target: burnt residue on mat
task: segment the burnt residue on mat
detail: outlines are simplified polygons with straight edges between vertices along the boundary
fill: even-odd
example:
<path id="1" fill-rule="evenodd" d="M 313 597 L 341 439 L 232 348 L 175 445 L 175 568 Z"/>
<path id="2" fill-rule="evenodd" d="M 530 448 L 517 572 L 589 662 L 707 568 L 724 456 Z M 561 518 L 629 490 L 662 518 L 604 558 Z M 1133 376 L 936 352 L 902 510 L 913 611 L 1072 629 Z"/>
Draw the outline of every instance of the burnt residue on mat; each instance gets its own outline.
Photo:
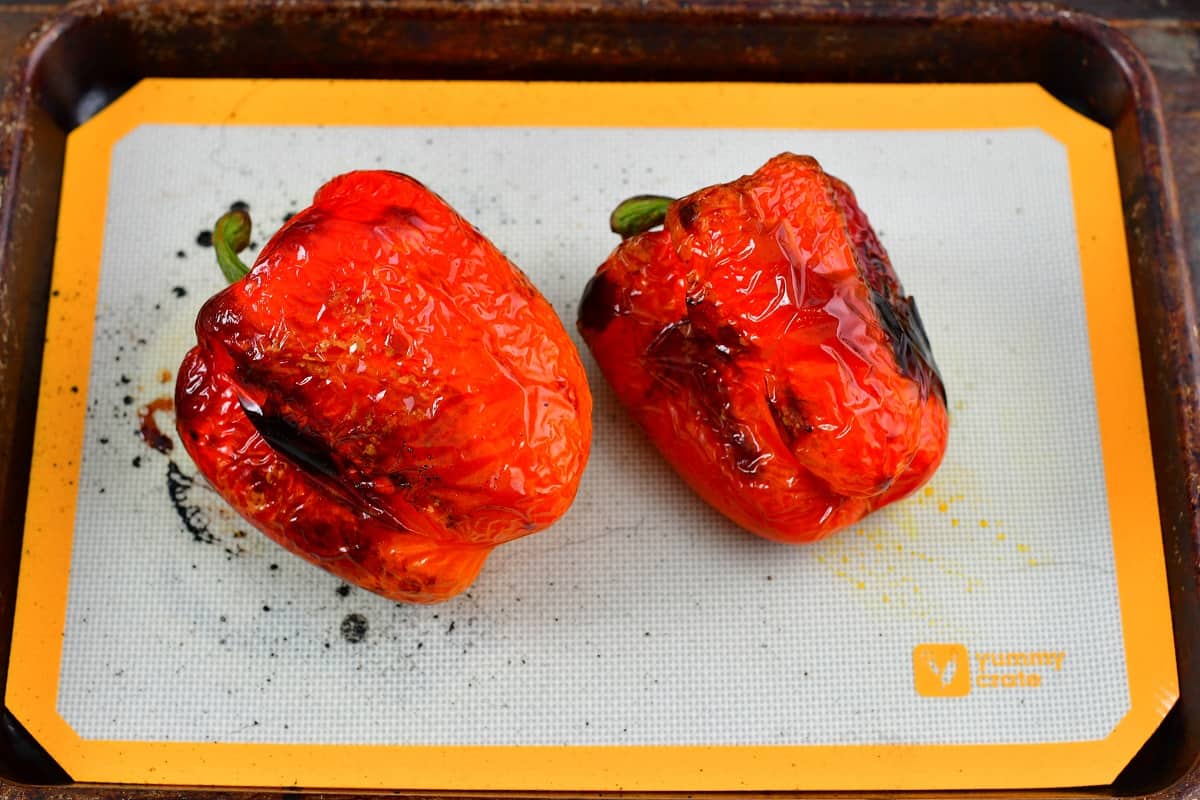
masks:
<path id="1" fill-rule="evenodd" d="M 167 489 L 170 500 L 186 531 L 190 533 L 195 541 L 211 544 L 217 542 L 217 537 L 210 531 L 208 519 L 201 508 L 190 501 L 191 493 L 197 484 L 195 478 L 183 472 L 172 459 L 167 466 Z"/>
<path id="2" fill-rule="evenodd" d="M 167 460 L 166 478 L 167 495 L 184 528 L 196 542 L 214 544 L 221 540 L 210 529 L 208 519 L 202 508 L 191 500 L 192 492 L 197 486 L 196 478 L 184 472 L 174 460 Z M 174 442 L 158 424 L 157 414 L 174 412 L 174 402 L 170 396 L 160 396 L 139 408 L 137 434 L 148 447 L 160 453 L 168 454 L 174 449 Z M 170 372 L 162 369 L 159 382 L 164 382 L 170 378 Z M 132 466 L 138 468 L 142 466 L 142 455 L 133 458 Z M 126 396 L 126 404 L 132 402 L 132 398 Z"/>
<path id="3" fill-rule="evenodd" d="M 348 642 L 354 644 L 361 643 L 366 639 L 369 627 L 368 621 L 363 615 L 356 613 L 352 613 L 343 618 L 340 628 L 342 637 Z"/>

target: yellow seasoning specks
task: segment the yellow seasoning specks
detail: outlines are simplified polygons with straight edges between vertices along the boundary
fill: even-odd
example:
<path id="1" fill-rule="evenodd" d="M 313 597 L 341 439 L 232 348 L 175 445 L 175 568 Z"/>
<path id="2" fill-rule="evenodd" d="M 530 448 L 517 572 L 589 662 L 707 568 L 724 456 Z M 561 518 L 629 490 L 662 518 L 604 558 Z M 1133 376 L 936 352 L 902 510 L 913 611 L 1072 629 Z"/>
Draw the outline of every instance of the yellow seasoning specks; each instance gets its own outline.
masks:
<path id="1" fill-rule="evenodd" d="M 1034 567 L 1038 565 L 1037 559 L 1031 558 L 1028 561 L 1028 565 L 1032 567 Z"/>
<path id="2" fill-rule="evenodd" d="M 986 528 L 989 524 L 987 520 L 983 519 L 982 518 L 979 522 L 979 526 L 982 528 Z"/>
<path id="3" fill-rule="evenodd" d="M 959 525 L 959 520 L 955 518 L 951 518 L 951 526 L 954 527 L 958 527 Z"/>
<path id="4" fill-rule="evenodd" d="M 874 608 L 877 613 L 899 616 L 929 624 L 932 629 L 951 631 L 955 625 L 947 614 L 953 603 L 972 600 L 981 593 L 968 565 L 955 562 L 956 551 L 944 553 L 939 549 L 943 542 L 934 535 L 937 527 L 947 532 L 945 521 L 951 521 L 950 508 L 956 502 L 954 493 L 944 486 L 925 486 L 910 498 L 911 505 L 900 504 L 822 544 L 822 569 L 830 578 L 842 584 L 845 599 Z M 962 531 L 986 517 L 990 528 L 986 533 L 995 535 L 997 523 L 983 508 L 976 510 L 965 505 L 956 509 L 951 525 L 957 529 L 951 538 L 961 542 Z M 1023 565 L 1029 555 L 1023 555 L 1017 561 Z M 1004 547 L 1011 556 L 1016 552 Z"/>
<path id="5" fill-rule="evenodd" d="M 1017 551 L 1024 553 L 1029 551 L 1029 545 L 1021 543 L 1017 545 Z"/>
<path id="6" fill-rule="evenodd" d="M 1006 538 L 1006 534 L 1002 532 L 998 533 L 996 537 L 997 541 L 1004 541 Z"/>

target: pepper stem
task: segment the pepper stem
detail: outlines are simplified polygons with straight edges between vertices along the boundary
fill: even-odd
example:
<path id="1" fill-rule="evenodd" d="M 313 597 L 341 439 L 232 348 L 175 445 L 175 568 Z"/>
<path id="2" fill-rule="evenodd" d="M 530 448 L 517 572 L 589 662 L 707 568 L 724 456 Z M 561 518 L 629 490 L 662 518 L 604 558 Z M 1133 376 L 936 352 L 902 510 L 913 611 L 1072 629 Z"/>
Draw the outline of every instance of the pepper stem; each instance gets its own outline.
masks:
<path id="1" fill-rule="evenodd" d="M 247 212 L 240 210 L 231 210 L 219 218 L 214 226 L 213 241 L 218 263 L 227 281 L 232 284 L 244 277 L 251 270 L 241 260 L 237 254 L 249 245 L 251 230 L 251 220 Z"/>
<path id="2" fill-rule="evenodd" d="M 610 217 L 610 229 L 624 240 L 663 223 L 669 206 L 675 200 L 669 197 L 653 195 L 640 195 L 628 199 L 619 204 Z"/>

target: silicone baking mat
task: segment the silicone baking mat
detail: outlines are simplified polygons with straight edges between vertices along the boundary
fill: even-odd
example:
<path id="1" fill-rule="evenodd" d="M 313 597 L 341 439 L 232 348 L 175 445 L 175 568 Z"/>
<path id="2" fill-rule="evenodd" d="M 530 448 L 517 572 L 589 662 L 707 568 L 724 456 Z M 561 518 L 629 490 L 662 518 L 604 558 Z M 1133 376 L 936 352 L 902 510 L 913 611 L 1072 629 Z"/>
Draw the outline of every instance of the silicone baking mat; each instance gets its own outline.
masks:
<path id="1" fill-rule="evenodd" d="M 70 136 L 7 705 L 76 779 L 90 781 L 421 788 L 723 789 L 1097 785 L 1113 778 L 1174 702 L 1177 690 L 1118 190 L 1109 134 L 1031 86 L 945 87 L 145 81 Z M 948 390 L 952 428 L 945 464 L 922 492 L 813 547 L 771 545 L 737 529 L 693 495 L 637 432 L 584 352 L 596 398 L 594 451 L 576 504 L 553 529 L 497 549 L 469 593 L 437 607 L 401 606 L 353 588 L 287 554 L 242 522 L 204 483 L 180 447 L 159 454 L 138 433 L 149 416 L 173 437 L 171 413 L 153 408 L 169 394 L 199 306 L 224 283 L 204 234 L 232 202 L 249 204 L 257 247 L 329 177 L 352 168 L 389 168 L 413 174 L 443 196 L 526 271 L 571 328 L 584 283 L 616 243 L 606 215 L 633 193 L 681 194 L 746 173 L 783 150 L 810 154 L 854 187 L 921 310 Z"/>

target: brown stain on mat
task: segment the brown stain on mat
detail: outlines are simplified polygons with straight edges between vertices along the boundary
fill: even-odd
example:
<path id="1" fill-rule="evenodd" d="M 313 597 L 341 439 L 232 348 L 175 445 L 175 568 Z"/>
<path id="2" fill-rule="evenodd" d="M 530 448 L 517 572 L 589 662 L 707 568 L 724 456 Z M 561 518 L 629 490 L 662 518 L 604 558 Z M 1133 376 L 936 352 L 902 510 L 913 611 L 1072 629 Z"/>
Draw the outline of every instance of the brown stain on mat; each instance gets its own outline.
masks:
<path id="1" fill-rule="evenodd" d="M 158 397 L 139 409 L 138 414 L 139 425 L 138 432 L 144 442 L 153 449 L 164 454 L 169 453 L 173 448 L 174 444 L 172 439 L 163 433 L 156 420 L 156 412 L 173 412 L 174 408 L 173 398 L 167 397 Z"/>

